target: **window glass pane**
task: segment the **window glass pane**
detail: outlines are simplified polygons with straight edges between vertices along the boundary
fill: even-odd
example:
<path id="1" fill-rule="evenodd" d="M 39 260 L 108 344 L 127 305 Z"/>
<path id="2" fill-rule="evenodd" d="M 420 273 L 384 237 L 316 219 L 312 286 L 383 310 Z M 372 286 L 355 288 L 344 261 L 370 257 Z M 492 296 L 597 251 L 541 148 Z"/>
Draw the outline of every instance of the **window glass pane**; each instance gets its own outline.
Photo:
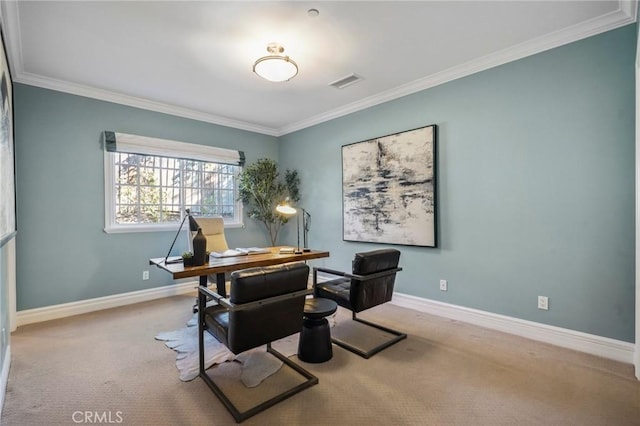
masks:
<path id="1" fill-rule="evenodd" d="M 129 186 L 121 186 L 116 188 L 116 195 L 117 205 L 122 205 L 137 206 L 138 202 L 138 194 L 137 187 Z"/>
<path id="2" fill-rule="evenodd" d="M 116 216 L 119 223 L 138 223 L 137 216 L 137 206 L 120 205 L 116 212 Z"/>
<path id="3" fill-rule="evenodd" d="M 182 219 L 180 213 L 182 209 L 181 209 L 180 205 L 176 204 L 177 205 L 169 205 L 164 207 L 163 216 L 163 222 L 180 222 Z"/>
<path id="4" fill-rule="evenodd" d="M 221 215 L 231 222 L 240 222 L 240 204 L 237 200 L 237 186 L 236 177 L 241 167 L 230 165 L 175 158 L 123 153 L 112 153 L 109 157 L 112 163 L 114 189 L 108 197 L 114 197 L 109 203 L 113 208 L 113 224 L 161 224 L 181 221 L 187 207 L 196 215 Z"/>

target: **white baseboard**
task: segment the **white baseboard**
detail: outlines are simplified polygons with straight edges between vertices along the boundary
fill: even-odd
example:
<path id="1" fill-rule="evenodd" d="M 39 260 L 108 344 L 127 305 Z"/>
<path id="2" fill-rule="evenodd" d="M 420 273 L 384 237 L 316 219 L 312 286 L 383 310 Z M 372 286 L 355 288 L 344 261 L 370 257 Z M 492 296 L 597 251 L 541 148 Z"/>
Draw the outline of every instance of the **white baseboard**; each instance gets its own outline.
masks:
<path id="1" fill-rule="evenodd" d="M 5 357 L 2 365 L 2 369 L 0 373 L 0 417 L 2 412 L 5 400 L 6 390 L 8 383 L 9 374 L 11 359 L 11 347 L 9 344 L 6 349 Z"/>
<path id="2" fill-rule="evenodd" d="M 16 317 L 18 327 L 24 325 L 56 319 L 132 304 L 192 292 L 197 287 L 198 283 L 194 281 L 177 284 L 114 295 L 44 307 L 18 311 Z"/>
<path id="3" fill-rule="evenodd" d="M 626 363 L 633 364 L 635 345 L 631 343 L 516 318 L 399 293 L 394 293 L 393 304 L 422 312 L 469 323 L 539 341 Z M 192 292 L 199 284 L 194 281 L 87 300 L 20 311 L 17 314 L 17 326 L 19 326 L 71 316 L 111 308 Z M 9 359 L 6 357 L 3 369 L 1 386 L 6 386 L 6 379 L 4 375 L 8 375 Z M 0 397 L 4 395 L 4 387 L 0 391 Z"/>
<path id="4" fill-rule="evenodd" d="M 618 361 L 633 365 L 635 345 L 627 342 L 548 325 L 446 303 L 399 293 L 394 293 L 392 304 L 411 309 L 500 331 L 574 350 Z"/>

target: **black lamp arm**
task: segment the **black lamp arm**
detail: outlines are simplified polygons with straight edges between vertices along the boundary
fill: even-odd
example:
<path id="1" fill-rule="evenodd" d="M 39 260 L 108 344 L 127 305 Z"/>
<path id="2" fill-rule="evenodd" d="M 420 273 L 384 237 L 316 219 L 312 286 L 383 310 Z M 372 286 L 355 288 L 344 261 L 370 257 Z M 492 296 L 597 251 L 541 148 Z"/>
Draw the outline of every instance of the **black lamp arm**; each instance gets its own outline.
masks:
<path id="1" fill-rule="evenodd" d="M 168 260 L 168 259 L 178 237 L 187 218 L 191 219 L 190 220 L 190 225 L 192 220 L 191 216 L 190 211 L 189 209 L 185 209 L 186 213 L 182 220 L 178 230 L 169 249 L 166 256 L 165 257 L 165 264 L 176 263 L 182 262 L 182 258 L 180 258 L 172 260 Z"/>

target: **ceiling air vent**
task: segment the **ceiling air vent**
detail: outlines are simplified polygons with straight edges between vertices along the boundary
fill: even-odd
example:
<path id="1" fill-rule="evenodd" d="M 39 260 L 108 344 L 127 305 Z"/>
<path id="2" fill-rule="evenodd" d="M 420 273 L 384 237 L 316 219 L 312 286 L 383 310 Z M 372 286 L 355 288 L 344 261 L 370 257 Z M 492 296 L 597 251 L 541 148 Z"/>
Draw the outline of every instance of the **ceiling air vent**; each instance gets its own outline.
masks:
<path id="1" fill-rule="evenodd" d="M 342 89 L 348 86 L 356 83 L 362 80 L 362 77 L 359 76 L 355 74 L 351 74 L 347 76 L 337 80 L 331 83 L 329 83 L 329 86 L 332 86 L 339 89 Z"/>

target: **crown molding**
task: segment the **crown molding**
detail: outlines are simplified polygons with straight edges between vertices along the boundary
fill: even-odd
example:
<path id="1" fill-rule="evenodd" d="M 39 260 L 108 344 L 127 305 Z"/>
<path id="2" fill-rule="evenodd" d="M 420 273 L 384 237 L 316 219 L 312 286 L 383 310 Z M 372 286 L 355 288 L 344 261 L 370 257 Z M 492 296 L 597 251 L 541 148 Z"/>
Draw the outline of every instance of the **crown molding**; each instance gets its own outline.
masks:
<path id="1" fill-rule="evenodd" d="M 634 21 L 637 15 L 638 1 L 639 0 L 620 0 L 619 3 L 619 8 L 622 12 L 628 16 L 633 17 Z"/>
<path id="2" fill-rule="evenodd" d="M 15 82 L 86 97 L 157 112 L 219 125 L 273 136 L 277 136 L 275 129 L 246 122 L 231 119 L 224 117 L 146 99 L 88 86 L 50 78 L 23 72 L 14 78 Z"/>
<path id="3" fill-rule="evenodd" d="M 186 108 L 122 94 L 106 90 L 30 74 L 24 71 L 19 23 L 19 2 L 15 1 L 2 2 L 0 6 L 5 28 L 5 36 L 13 81 L 21 83 L 58 91 L 186 118 L 277 137 L 281 136 L 409 95 L 479 72 L 595 35 L 635 22 L 637 13 L 638 0 L 618 0 L 618 10 L 495 53 L 481 57 L 469 62 L 417 80 L 363 99 L 325 113 L 278 128 L 273 128 L 228 118 Z"/>
<path id="4" fill-rule="evenodd" d="M 629 1 L 619 1 L 618 10 L 529 41 L 445 70 L 378 94 L 358 101 L 345 106 L 278 129 L 277 137 L 312 126 L 421 91 L 501 65 L 592 36 L 636 22 L 637 0 Z"/>
<path id="5" fill-rule="evenodd" d="M 19 14 L 19 2 L 14 1 L 0 3 L 0 9 L 5 31 L 5 40 L 13 81 L 24 84 L 124 105 L 214 124 L 273 136 L 277 136 L 277 131 L 272 128 L 186 108 L 123 94 L 93 87 L 41 76 L 24 71 Z"/>
<path id="6" fill-rule="evenodd" d="M 3 18 L 2 22 L 4 35 L 4 39 L 8 58 L 10 71 L 12 75 L 12 80 L 15 81 L 17 76 L 23 73 L 23 63 L 20 25 L 18 9 L 18 2 L 2 2 L 0 5 L 0 10 Z"/>

